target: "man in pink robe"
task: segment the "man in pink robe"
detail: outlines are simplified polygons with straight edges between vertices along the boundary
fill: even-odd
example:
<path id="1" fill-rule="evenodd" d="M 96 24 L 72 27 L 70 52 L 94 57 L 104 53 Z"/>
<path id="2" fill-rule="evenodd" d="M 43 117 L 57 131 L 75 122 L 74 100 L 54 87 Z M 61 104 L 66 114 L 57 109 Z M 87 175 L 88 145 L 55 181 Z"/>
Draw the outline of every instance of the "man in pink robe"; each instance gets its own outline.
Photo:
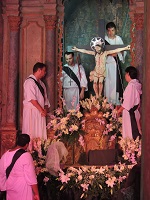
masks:
<path id="1" fill-rule="evenodd" d="M 140 121 L 140 114 L 138 108 L 139 110 L 140 102 L 140 97 L 142 93 L 141 86 L 141 85 L 137 79 L 137 69 L 134 67 L 130 66 L 126 68 L 125 73 L 126 71 L 125 78 L 128 83 L 128 84 L 123 94 L 123 102 L 121 106 L 118 110 L 118 116 L 123 110 L 122 121 L 122 134 L 123 138 L 131 138 L 136 139 L 137 136 L 141 137 L 141 131 L 140 124 L 139 119 Z"/>
<path id="2" fill-rule="evenodd" d="M 7 193 L 7 200 L 40 200 L 39 196 L 35 171 L 34 166 L 33 160 L 31 154 L 27 152 L 24 153 L 18 158 L 13 167 L 8 178 L 6 178 L 6 171 L 7 167 L 11 164 L 13 156 L 18 151 L 16 150 L 22 149 L 26 150 L 29 144 L 30 140 L 30 139 L 29 135 L 25 134 L 19 134 L 17 142 L 17 146 L 13 149 L 9 150 L 4 154 L 0 160 L 0 190 L 2 191 L 6 191 Z"/>

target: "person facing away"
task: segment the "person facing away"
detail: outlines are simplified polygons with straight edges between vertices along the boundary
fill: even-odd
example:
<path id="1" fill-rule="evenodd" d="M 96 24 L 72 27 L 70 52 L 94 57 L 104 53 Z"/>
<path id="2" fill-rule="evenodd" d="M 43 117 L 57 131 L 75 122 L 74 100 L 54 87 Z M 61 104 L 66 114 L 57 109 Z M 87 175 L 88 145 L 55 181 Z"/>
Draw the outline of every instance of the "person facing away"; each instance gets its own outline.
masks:
<path id="1" fill-rule="evenodd" d="M 123 95 L 123 83 L 121 65 L 120 60 L 123 64 L 125 61 L 125 57 L 127 53 L 126 51 L 123 52 L 121 52 L 110 55 L 107 56 L 106 63 L 106 74 L 104 90 L 104 96 L 107 97 L 108 102 L 111 103 L 118 105 L 120 105 L 120 100 L 122 99 Z M 114 22 L 108 22 L 106 26 L 107 35 L 105 37 L 105 43 L 108 45 L 122 45 L 123 43 L 122 39 L 120 36 L 116 35 L 116 24 L 115 26 Z"/>
<path id="2" fill-rule="evenodd" d="M 140 105 L 140 97 L 142 93 L 141 87 L 141 83 L 137 80 L 138 73 L 136 68 L 132 66 L 130 66 L 126 68 L 125 73 L 125 78 L 128 83 L 128 84 L 123 94 L 123 102 L 120 107 L 117 111 L 118 117 L 123 111 L 122 118 L 122 134 L 123 138 L 132 138 L 135 140 L 138 136 L 141 137 L 140 117 L 139 109 Z"/>
<path id="3" fill-rule="evenodd" d="M 85 71 L 82 65 L 80 64 L 75 63 L 74 58 L 74 53 L 72 52 L 65 52 L 65 57 L 67 64 L 64 65 L 62 72 L 62 76 L 63 92 L 63 98 L 64 98 L 67 110 L 73 109 L 77 109 L 76 108 L 79 103 L 79 100 L 82 100 L 84 97 L 84 92 L 87 91 L 87 80 L 86 76 Z"/>
<path id="4" fill-rule="evenodd" d="M 6 191 L 6 199 L 9 200 L 40 200 L 39 195 L 36 176 L 34 166 L 33 160 L 31 154 L 25 151 L 27 150 L 30 140 L 30 136 L 27 134 L 20 134 L 18 137 L 16 142 L 16 146 L 12 149 L 8 150 L 7 152 L 3 154 L 2 158 L 0 160 L 0 190 L 2 191 Z M 21 150 L 19 149 L 25 150 L 24 152 L 16 161 L 7 179 L 6 175 L 6 171 L 7 167 L 11 164 L 13 157 L 18 150 Z"/>
<path id="5" fill-rule="evenodd" d="M 34 65 L 33 70 L 33 74 L 32 74 L 25 80 L 24 85 L 24 91 L 23 110 L 23 119 L 22 132 L 25 133 L 29 134 L 31 139 L 36 138 L 38 137 L 43 139 L 47 139 L 46 124 L 46 119 L 47 111 L 50 106 L 47 96 L 46 88 L 44 84 L 41 80 L 45 75 L 46 73 L 46 65 L 42 63 L 38 62 Z"/>
<path id="6" fill-rule="evenodd" d="M 106 60 L 107 56 L 111 54 L 118 53 L 125 50 L 130 50 L 130 45 L 124 48 L 119 48 L 114 50 L 106 51 L 104 50 L 104 46 L 105 44 L 103 39 L 99 37 L 96 37 L 91 40 L 91 47 L 93 51 L 90 50 L 80 49 L 76 47 L 71 48 L 75 51 L 92 55 L 94 55 L 95 59 L 96 66 L 95 66 L 94 70 L 90 72 L 90 81 L 93 81 L 93 87 L 96 97 L 98 98 L 101 96 L 103 88 L 103 83 L 104 79 L 106 76 L 106 69 L 105 64 L 106 66 Z"/>

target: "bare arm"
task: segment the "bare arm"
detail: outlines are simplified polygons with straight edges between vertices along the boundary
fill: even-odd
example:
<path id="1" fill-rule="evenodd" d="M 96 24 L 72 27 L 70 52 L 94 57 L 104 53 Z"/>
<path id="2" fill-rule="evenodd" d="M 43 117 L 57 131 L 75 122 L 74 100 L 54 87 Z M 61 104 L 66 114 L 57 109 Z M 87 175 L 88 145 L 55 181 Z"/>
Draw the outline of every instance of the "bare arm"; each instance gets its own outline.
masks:
<path id="1" fill-rule="evenodd" d="M 37 184 L 33 185 L 31 185 L 34 196 L 34 200 L 40 200 L 38 189 Z"/>
<path id="2" fill-rule="evenodd" d="M 94 55 L 95 54 L 94 51 L 87 50 L 83 49 L 80 49 L 76 47 L 73 47 L 72 50 L 76 51 L 87 54 Z"/>
<path id="3" fill-rule="evenodd" d="M 123 48 L 118 48 L 114 50 L 106 51 L 106 55 L 108 55 L 121 52 L 121 51 L 130 50 L 130 45 L 127 46 Z"/>
<path id="4" fill-rule="evenodd" d="M 84 87 L 81 88 L 80 96 L 80 100 L 82 100 L 84 97 L 84 92 L 86 88 Z"/>
<path id="5" fill-rule="evenodd" d="M 30 101 L 33 105 L 34 106 L 38 109 L 42 116 L 45 117 L 47 112 L 45 111 L 47 110 L 43 109 L 37 101 L 38 100 L 33 100 L 33 99 Z"/>
<path id="6" fill-rule="evenodd" d="M 124 107 L 120 106 L 120 107 L 117 112 L 117 116 L 119 117 L 124 109 Z"/>

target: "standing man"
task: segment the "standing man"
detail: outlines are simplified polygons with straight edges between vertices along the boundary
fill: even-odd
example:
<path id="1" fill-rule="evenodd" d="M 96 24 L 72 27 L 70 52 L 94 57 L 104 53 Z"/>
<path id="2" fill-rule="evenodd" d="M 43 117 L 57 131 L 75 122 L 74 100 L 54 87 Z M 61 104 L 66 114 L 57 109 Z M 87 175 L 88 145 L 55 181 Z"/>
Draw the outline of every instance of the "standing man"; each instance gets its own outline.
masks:
<path id="1" fill-rule="evenodd" d="M 106 65 L 106 76 L 105 81 L 104 94 L 107 98 L 108 102 L 111 103 L 118 105 L 120 105 L 120 101 L 123 96 L 123 83 L 121 65 L 120 60 L 123 64 L 125 61 L 125 57 L 127 53 L 128 52 L 124 51 L 122 52 L 121 52 L 110 55 L 107 56 Z M 123 43 L 123 42 L 120 36 L 116 35 L 116 26 L 113 22 L 109 22 L 106 26 L 107 35 L 105 37 L 105 41 L 107 45 L 122 45 Z"/>
<path id="2" fill-rule="evenodd" d="M 76 109 L 77 105 L 79 104 L 79 100 L 82 100 L 84 97 L 84 91 L 87 91 L 87 80 L 84 69 L 82 65 L 78 65 L 74 60 L 74 53 L 72 52 L 65 52 L 65 58 L 67 63 L 68 64 L 64 65 L 62 73 L 63 91 L 63 97 L 65 101 L 67 110 L 72 109 Z"/>
<path id="3" fill-rule="evenodd" d="M 123 113 L 122 118 L 122 134 L 123 138 L 132 138 L 135 140 L 138 136 L 141 137 L 140 117 L 139 109 L 140 105 L 140 97 L 142 93 L 141 85 L 137 79 L 138 73 L 136 68 L 132 66 L 130 66 L 126 68 L 125 72 L 125 78 L 128 83 L 128 84 L 123 94 L 123 102 L 117 112 L 118 116 L 122 113 Z"/>
<path id="4" fill-rule="evenodd" d="M 22 132 L 25 133 L 29 134 L 31 139 L 33 138 L 37 138 L 38 137 L 43 139 L 47 139 L 46 122 L 47 109 L 51 106 L 47 98 L 46 88 L 44 84 L 41 80 L 45 75 L 46 73 L 46 65 L 42 63 L 39 62 L 34 65 L 33 70 L 33 74 L 28 77 L 25 81 L 24 84 L 24 88 L 23 115 L 23 121 Z"/>

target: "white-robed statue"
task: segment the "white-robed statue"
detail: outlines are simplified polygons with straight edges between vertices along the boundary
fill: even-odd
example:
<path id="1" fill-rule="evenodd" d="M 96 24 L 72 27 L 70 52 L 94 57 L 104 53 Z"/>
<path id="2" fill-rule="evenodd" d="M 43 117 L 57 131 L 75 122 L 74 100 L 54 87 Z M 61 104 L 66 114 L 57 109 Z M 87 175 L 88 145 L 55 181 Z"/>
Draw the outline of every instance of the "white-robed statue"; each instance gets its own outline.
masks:
<path id="1" fill-rule="evenodd" d="M 91 44 L 92 51 L 90 50 L 80 49 L 76 47 L 71 48 L 75 51 L 92 55 L 94 55 L 95 59 L 95 63 L 96 63 L 94 70 L 90 72 L 90 81 L 93 81 L 93 88 L 97 98 L 98 98 L 101 96 L 103 88 L 103 83 L 104 79 L 106 76 L 106 69 L 105 64 L 106 66 L 106 60 L 107 56 L 111 54 L 118 53 L 125 50 L 130 50 L 130 45 L 127 46 L 123 48 L 118 48 L 114 50 L 104 51 L 105 43 L 103 39 L 99 37 L 94 37 L 91 41 L 90 46 Z"/>
<path id="2" fill-rule="evenodd" d="M 48 149 L 46 157 L 46 167 L 51 175 L 58 176 L 58 172 L 61 168 L 60 164 L 61 162 L 64 163 L 66 162 L 66 158 L 68 154 L 68 152 L 63 142 L 59 141 L 57 141 L 53 143 L 48 147 Z"/>

